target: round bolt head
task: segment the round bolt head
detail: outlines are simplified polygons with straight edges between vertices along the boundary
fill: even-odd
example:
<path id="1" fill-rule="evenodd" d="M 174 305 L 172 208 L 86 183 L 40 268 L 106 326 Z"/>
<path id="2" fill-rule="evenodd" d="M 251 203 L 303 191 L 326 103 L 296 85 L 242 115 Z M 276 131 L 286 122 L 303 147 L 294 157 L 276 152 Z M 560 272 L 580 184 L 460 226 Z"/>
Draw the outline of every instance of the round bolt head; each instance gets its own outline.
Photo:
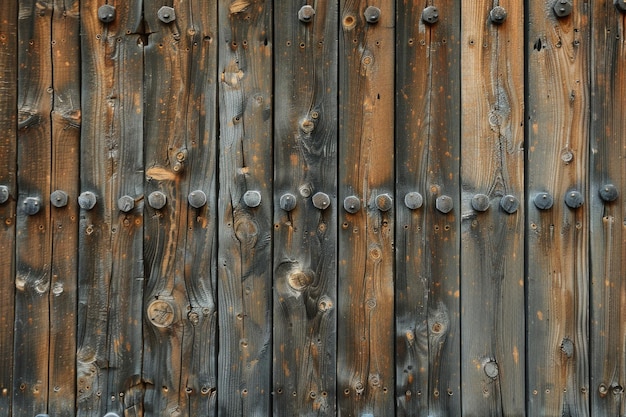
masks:
<path id="1" fill-rule="evenodd" d="M 490 203 L 489 198 L 487 195 L 483 194 L 477 194 L 472 197 L 471 202 L 472 207 L 475 211 L 484 212 L 488 210 L 489 208 Z"/>
<path id="2" fill-rule="evenodd" d="M 296 204 L 296 198 L 293 194 L 289 193 L 286 193 L 280 197 L 279 205 L 282 210 L 287 211 L 291 211 L 295 208 Z"/>
<path id="3" fill-rule="evenodd" d="M 490 378 L 494 379 L 498 376 L 499 372 L 498 364 L 494 361 L 489 361 L 484 364 L 484 371 L 486 375 Z"/>
<path id="4" fill-rule="evenodd" d="M 405 197 L 404 202 L 406 207 L 412 210 L 418 209 L 418 208 L 422 207 L 423 203 L 423 199 L 422 195 L 418 192 L 410 192 L 405 195 Z"/>
<path id="5" fill-rule="evenodd" d="M 115 18 L 115 7 L 111 5 L 106 4 L 101 6 L 98 9 L 98 18 L 101 22 L 105 23 L 109 23 L 113 21 Z"/>
<path id="6" fill-rule="evenodd" d="M 116 413 L 112 412 L 110 412 L 106 413 L 103 417 L 118 417 L 120 416 Z"/>
<path id="7" fill-rule="evenodd" d="M 616 186 L 612 184 L 605 184 L 600 188 L 599 193 L 602 200 L 606 202 L 610 202 L 615 201 L 618 197 L 618 190 Z"/>
<path id="8" fill-rule="evenodd" d="M 514 196 L 510 195 L 505 195 L 500 201 L 500 205 L 501 207 L 506 213 L 511 214 L 515 213 L 518 209 L 520 204 L 518 199 Z"/>
<path id="9" fill-rule="evenodd" d="M 26 214 L 30 216 L 37 214 L 40 211 L 41 207 L 41 203 L 39 198 L 37 197 L 28 197 L 24 199 L 23 204 L 23 209 Z"/>
<path id="10" fill-rule="evenodd" d="M 192 207 L 197 209 L 202 207 L 206 204 L 207 200 L 207 197 L 205 193 L 201 190 L 193 190 L 188 196 L 188 201 L 189 203 Z"/>
<path id="11" fill-rule="evenodd" d="M 175 20 L 176 19 L 175 12 L 173 8 L 168 6 L 163 6 L 158 10 L 157 14 L 158 18 L 164 23 L 169 23 Z"/>
<path id="12" fill-rule="evenodd" d="M 436 200 L 436 209 L 441 212 L 445 214 L 450 212 L 453 208 L 453 199 L 450 197 L 446 195 L 441 195 L 443 196 L 439 196 Z"/>
<path id="13" fill-rule="evenodd" d="M 495 6 L 490 12 L 490 18 L 491 22 L 498 25 L 504 23 L 505 19 L 506 21 L 507 14 L 506 10 L 503 7 L 499 6 Z"/>
<path id="14" fill-rule="evenodd" d="M 5 185 L 0 185 L 0 204 L 3 204 L 8 201 L 9 195 L 9 188 Z"/>
<path id="15" fill-rule="evenodd" d="M 259 206 L 261 202 L 261 196 L 260 192 L 256 191 L 246 191 L 243 196 L 243 200 L 247 207 L 254 208 Z"/>
<path id="16" fill-rule="evenodd" d="M 131 211 L 134 207 L 135 203 L 134 199 L 131 196 L 125 195 L 118 199 L 118 206 L 119 210 L 123 212 L 127 212 Z"/>
<path id="17" fill-rule="evenodd" d="M 364 12 L 365 20 L 371 24 L 376 23 L 380 20 L 381 11 L 378 7 L 372 6 L 368 6 Z"/>
<path id="18" fill-rule="evenodd" d="M 96 195 L 92 192 L 91 191 L 88 191 L 81 193 L 78 198 L 78 203 L 81 208 L 87 210 L 92 210 L 95 205 L 97 201 Z"/>
<path id="19" fill-rule="evenodd" d="M 153 208 L 158 210 L 163 208 L 166 205 L 167 199 L 166 195 L 160 191 L 155 191 L 148 195 L 148 204 Z"/>
<path id="20" fill-rule="evenodd" d="M 301 7 L 298 13 L 298 17 L 301 22 L 303 22 L 307 23 L 311 21 L 315 14 L 315 10 L 312 6 L 308 5 L 303 5 L 305 6 Z"/>
<path id="21" fill-rule="evenodd" d="M 349 196 L 344 199 L 344 208 L 348 213 L 353 214 L 357 213 L 360 210 L 361 206 L 360 200 L 358 197 L 354 196 Z"/>
<path id="22" fill-rule="evenodd" d="M 377 196 L 376 197 L 375 202 L 376 206 L 380 211 L 385 212 L 391 210 L 391 209 L 393 205 L 393 201 L 390 195 L 385 193 L 386 194 L 381 194 Z"/>
<path id="23" fill-rule="evenodd" d="M 68 197 L 67 193 L 61 190 L 55 190 L 52 194 L 51 192 L 50 198 L 51 204 L 55 207 L 59 208 L 64 207 L 68 204 Z"/>
<path id="24" fill-rule="evenodd" d="M 614 0 L 614 4 L 617 9 L 621 12 L 626 12 L 626 0 Z"/>
<path id="25" fill-rule="evenodd" d="M 431 25 L 437 22 L 439 17 L 438 10 L 435 6 L 428 6 L 423 10 L 421 18 L 424 23 Z"/>
<path id="26" fill-rule="evenodd" d="M 571 0 L 556 0 L 553 7 L 553 10 L 556 16 L 560 18 L 569 16 L 573 10 L 573 6 Z"/>
<path id="27" fill-rule="evenodd" d="M 329 207 L 331 202 L 329 196 L 326 194 L 322 192 L 317 192 L 319 193 L 314 194 L 312 198 L 312 200 L 314 207 L 319 208 L 317 209 L 323 210 Z"/>
<path id="28" fill-rule="evenodd" d="M 545 210 L 550 209 L 553 205 L 553 198 L 549 193 L 545 192 L 540 192 L 535 196 L 534 200 L 533 200 L 536 207 L 541 210 Z"/>
<path id="29" fill-rule="evenodd" d="M 584 198 L 582 194 L 578 191 L 576 190 L 571 190 L 566 193 L 565 200 L 566 205 L 571 208 L 574 209 L 578 208 L 582 206 L 584 202 Z"/>

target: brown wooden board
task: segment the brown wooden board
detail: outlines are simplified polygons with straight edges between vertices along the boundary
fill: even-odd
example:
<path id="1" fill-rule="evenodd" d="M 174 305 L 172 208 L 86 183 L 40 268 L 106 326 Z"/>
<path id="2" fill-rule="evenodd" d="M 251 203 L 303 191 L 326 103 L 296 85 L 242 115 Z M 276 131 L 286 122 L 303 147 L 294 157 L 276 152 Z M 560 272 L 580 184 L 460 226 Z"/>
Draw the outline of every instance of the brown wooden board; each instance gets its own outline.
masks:
<path id="1" fill-rule="evenodd" d="M 397 220 L 396 227 L 396 394 L 399 416 L 460 415 L 461 400 L 460 385 L 459 256 L 460 193 L 459 188 L 460 114 L 460 10 L 453 1 L 437 1 L 438 21 L 431 25 L 422 20 L 423 11 L 431 2 L 398 1 L 396 36 L 396 199 Z M 452 210 L 445 214 L 436 209 L 437 198 L 448 195 L 452 200 Z"/>
<path id="2" fill-rule="evenodd" d="M 219 327 L 218 414 L 222 416 L 263 416 L 271 414 L 270 395 L 271 386 L 272 284 L 272 176 L 272 12 L 271 3 L 260 0 L 222 0 L 218 2 L 219 48 L 219 107 L 220 135 L 218 225 L 218 295 Z"/>
<path id="3" fill-rule="evenodd" d="M 337 219 L 337 97 L 334 93 L 337 89 L 337 3 L 328 0 L 307 6 L 305 1 L 286 2 L 274 10 L 275 80 L 275 103 L 274 156 L 274 265 L 273 416 L 309 415 L 334 416 L 336 411 L 336 351 Z"/>
<path id="4" fill-rule="evenodd" d="M 0 28 L 0 185 L 7 188 L 0 191 L 3 202 L 0 206 L 0 253 L 4 254 L 0 258 L 0 326 L 0 361 L 3 365 L 0 369 L 0 415 L 11 415 L 11 410 L 13 391 L 13 348 L 15 293 L 15 225 L 17 192 L 16 188 L 17 152 L 17 78 L 18 70 L 17 57 L 18 45 L 17 32 L 18 2 L 8 2 L 4 7 Z"/>
<path id="5" fill-rule="evenodd" d="M 52 8 L 46 3 L 24 0 L 19 2 L 18 40 L 18 59 L 20 72 L 18 80 L 18 135 L 17 139 L 18 161 L 17 184 L 19 193 L 16 226 L 15 328 L 14 341 L 13 415 L 34 415 L 47 412 L 48 400 L 48 344 L 50 336 L 50 308 L 49 299 L 51 280 L 51 270 L 52 228 L 50 222 L 50 177 L 48 173 L 51 167 L 51 139 L 52 81 L 51 38 Z"/>
<path id="6" fill-rule="evenodd" d="M 81 94 L 83 119 L 81 137 L 81 193 L 92 192 L 98 199 L 93 209 L 81 208 L 79 234 L 79 293 L 77 373 L 77 410 L 79 415 L 98 416 L 111 412 L 121 415 L 141 415 L 143 411 L 142 362 L 143 216 L 143 44 L 141 20 L 142 9 L 140 0 L 108 3 L 116 7 L 113 20 L 107 23 L 98 20 L 98 10 L 102 3 L 86 0 L 81 3 L 81 59 L 82 71 Z"/>
<path id="7" fill-rule="evenodd" d="M 626 70 L 626 18 L 611 2 L 593 2 L 592 16 L 591 75 L 592 94 L 591 109 L 590 213 L 591 301 L 591 385 L 591 415 L 621 416 L 626 415 L 626 401 L 623 396 L 626 379 L 626 286 L 624 278 L 626 271 L 626 165 L 626 120 L 623 116 L 623 111 L 626 106 L 626 80 L 623 75 Z"/>
<path id="8" fill-rule="evenodd" d="M 394 416 L 395 379 L 393 331 L 394 327 L 393 243 L 394 239 L 394 96 L 392 92 L 394 84 L 394 38 L 395 10 L 393 1 L 382 1 L 373 6 L 364 1 L 341 1 L 340 7 L 339 62 L 339 221 L 338 314 L 337 369 L 338 410 L 341 415 L 356 416 L 371 414 L 378 416 Z M 378 21 L 366 23 L 365 10 L 372 16 L 379 14 Z M 344 200 L 352 195 L 356 198 L 355 203 L 346 202 L 351 214 L 344 209 Z M 379 13 L 375 13 L 370 7 L 378 7 Z M 361 209 L 356 210 L 356 201 Z"/>
<path id="9" fill-rule="evenodd" d="M 217 8 L 208 9 L 202 1 L 177 2 L 172 10 L 159 1 L 144 1 L 145 33 L 149 34 L 145 47 L 145 105 L 144 136 L 146 181 L 145 185 L 144 264 L 146 269 L 144 358 L 143 380 L 146 384 L 145 409 L 149 415 L 209 415 L 214 413 L 216 369 L 216 324 L 214 294 L 215 276 L 214 236 L 215 220 L 206 216 L 215 211 L 215 99 L 216 48 L 213 43 Z M 188 203 L 189 194 L 198 190 L 212 197 L 207 204 L 196 208 Z M 172 21 L 164 16 L 171 12 Z"/>
<path id="10" fill-rule="evenodd" d="M 524 292 L 524 18 L 523 3 L 515 0 L 501 0 L 496 8 L 492 0 L 484 0 L 464 4 L 462 16 L 462 92 L 461 185 L 462 189 L 461 252 L 462 370 L 463 416 L 521 416 L 525 414 L 525 335 Z"/>
<path id="11" fill-rule="evenodd" d="M 80 58 L 79 1 L 57 1 L 52 5 L 52 72 L 53 108 L 51 116 L 52 140 L 51 188 L 52 262 L 51 291 L 49 296 L 50 316 L 48 414 L 58 416 L 73 416 L 75 412 L 76 388 L 76 338 L 77 274 L 78 264 L 76 255 L 78 248 L 78 207 L 80 155 L 79 151 L 81 114 L 80 101 Z"/>
<path id="12" fill-rule="evenodd" d="M 589 51 L 590 45 L 589 10 L 586 2 L 574 2 L 573 12 L 565 18 L 556 18 L 551 1 L 528 2 L 527 46 L 527 108 L 528 116 L 527 135 L 527 257 L 527 387 L 528 415 L 560 416 L 564 415 L 589 416 L 589 347 L 588 334 L 589 284 L 588 161 L 589 139 Z M 555 202 L 551 208 L 541 210 L 537 205 L 543 206 L 546 200 L 541 193 L 549 193 Z M 570 208 L 565 201 L 575 206 L 577 191 L 584 201 L 579 208 Z"/>

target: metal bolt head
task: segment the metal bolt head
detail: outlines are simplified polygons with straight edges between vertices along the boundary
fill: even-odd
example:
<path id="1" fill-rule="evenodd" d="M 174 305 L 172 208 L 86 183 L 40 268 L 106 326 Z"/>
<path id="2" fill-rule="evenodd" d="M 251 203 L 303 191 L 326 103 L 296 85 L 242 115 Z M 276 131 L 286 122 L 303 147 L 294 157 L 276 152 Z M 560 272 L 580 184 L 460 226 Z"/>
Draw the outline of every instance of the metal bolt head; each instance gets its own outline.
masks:
<path id="1" fill-rule="evenodd" d="M 166 205 L 167 199 L 166 195 L 160 191 L 155 191 L 148 195 L 148 204 L 153 208 L 158 210 L 163 208 Z"/>
<path id="2" fill-rule="evenodd" d="M 626 0 L 614 0 L 614 4 L 617 9 L 621 12 L 626 12 Z"/>
<path id="3" fill-rule="evenodd" d="M 28 197 L 24 199 L 23 204 L 23 209 L 25 213 L 26 214 L 30 216 L 37 214 L 40 211 L 41 207 L 41 203 L 39 198 L 37 197 Z"/>
<path id="4" fill-rule="evenodd" d="M 65 192 L 61 190 L 55 190 L 55 191 L 51 193 L 50 198 L 51 204 L 55 207 L 59 208 L 64 207 L 68 204 L 68 194 Z"/>
<path id="5" fill-rule="evenodd" d="M 582 206 L 584 202 L 584 198 L 583 196 L 579 191 L 575 190 L 571 190 L 566 193 L 565 200 L 566 205 L 571 208 L 574 209 L 578 208 Z"/>
<path id="6" fill-rule="evenodd" d="M 421 18 L 424 23 L 431 25 L 437 22 L 439 17 L 438 10 L 435 6 L 428 6 L 423 10 Z"/>
<path id="7" fill-rule="evenodd" d="M 261 195 L 259 191 L 251 190 L 250 191 L 246 191 L 243 196 L 243 200 L 247 207 L 254 208 L 259 206 L 261 202 Z"/>
<path id="8" fill-rule="evenodd" d="M 507 17 L 507 13 L 505 9 L 504 8 L 500 6 L 495 6 L 490 12 L 490 18 L 491 22 L 498 25 L 504 23 Z"/>
<path id="9" fill-rule="evenodd" d="M 422 195 L 418 192 L 410 192 L 405 195 L 405 197 L 404 202 L 406 207 L 412 210 L 418 209 L 418 208 L 422 207 L 423 203 L 423 199 Z"/>
<path id="10" fill-rule="evenodd" d="M 295 208 L 296 204 L 296 197 L 292 194 L 290 193 L 286 193 L 280 197 L 279 205 L 282 210 L 287 211 L 291 211 Z"/>
<path id="11" fill-rule="evenodd" d="M 471 202 L 472 207 L 475 211 L 484 212 L 488 210 L 490 205 L 489 198 L 487 195 L 483 194 L 477 194 L 472 197 Z"/>
<path id="12" fill-rule="evenodd" d="M 323 210 L 329 207 L 331 202 L 329 196 L 326 194 L 322 192 L 317 192 L 319 193 L 314 194 L 312 198 L 312 200 L 314 207 L 319 208 L 317 209 Z"/>
<path id="13" fill-rule="evenodd" d="M 364 12 L 365 19 L 367 23 L 373 24 L 378 22 L 380 18 L 381 12 L 381 11 L 378 7 L 372 6 L 368 6 Z"/>
<path id="14" fill-rule="evenodd" d="M 571 0 L 556 0 L 553 7 L 553 10 L 556 16 L 560 18 L 569 16 L 571 13 L 573 9 L 573 5 Z"/>
<path id="15" fill-rule="evenodd" d="M 602 200 L 606 202 L 610 202 L 615 201 L 618 197 L 618 190 L 616 186 L 612 184 L 605 184 L 600 188 L 599 193 Z"/>
<path id="16" fill-rule="evenodd" d="M 0 204 L 4 204 L 7 200 L 8 202 L 9 194 L 9 188 L 5 185 L 0 185 Z"/>
<path id="17" fill-rule="evenodd" d="M 303 5 L 300 9 L 298 13 L 298 17 L 301 22 L 305 22 L 306 23 L 310 22 L 315 14 L 315 10 L 312 6 L 308 5 Z"/>
<path id="18" fill-rule="evenodd" d="M 359 197 L 353 196 L 349 196 L 344 199 L 344 208 L 348 213 L 353 214 L 357 213 L 360 209 L 361 206 Z"/>
<path id="19" fill-rule="evenodd" d="M 92 210 L 95 205 L 97 201 L 96 195 L 92 192 L 91 191 L 88 191 L 81 193 L 78 198 L 78 203 L 81 208 L 87 210 Z"/>
<path id="20" fill-rule="evenodd" d="M 441 195 L 443 196 L 439 196 L 436 200 L 436 209 L 441 212 L 445 214 L 450 212 L 453 208 L 453 199 L 450 197 L 446 195 Z"/>
<path id="21" fill-rule="evenodd" d="M 188 196 L 188 201 L 189 203 L 192 207 L 197 209 L 202 207 L 206 204 L 207 200 L 207 197 L 205 193 L 201 190 L 193 190 Z"/>
<path id="22" fill-rule="evenodd" d="M 393 204 L 393 201 L 390 195 L 385 193 L 386 194 L 381 194 L 376 196 L 375 202 L 376 206 L 380 211 L 384 212 L 388 211 L 392 208 Z"/>
<path id="23" fill-rule="evenodd" d="M 169 23 L 175 20 L 176 18 L 175 12 L 173 8 L 168 6 L 163 6 L 158 10 L 157 15 L 160 21 L 164 23 Z"/>
<path id="24" fill-rule="evenodd" d="M 115 18 L 116 13 L 115 12 L 115 7 L 111 5 L 106 4 L 101 6 L 100 6 L 98 10 L 98 18 L 101 22 L 105 23 L 109 23 L 113 21 Z"/>
<path id="25" fill-rule="evenodd" d="M 500 205 L 501 207 L 506 213 L 511 214 L 515 213 L 518 209 L 520 204 L 519 201 L 515 196 L 511 195 L 504 195 L 500 201 Z"/>
<path id="26" fill-rule="evenodd" d="M 535 196 L 534 200 L 533 200 L 536 207 L 541 210 L 545 210 L 550 209 L 553 205 L 553 198 L 549 193 L 545 192 L 540 192 Z"/>
<path id="27" fill-rule="evenodd" d="M 134 208 L 135 204 L 134 198 L 128 195 L 124 195 L 118 199 L 118 207 L 120 211 L 125 212 L 125 213 L 130 211 Z"/>

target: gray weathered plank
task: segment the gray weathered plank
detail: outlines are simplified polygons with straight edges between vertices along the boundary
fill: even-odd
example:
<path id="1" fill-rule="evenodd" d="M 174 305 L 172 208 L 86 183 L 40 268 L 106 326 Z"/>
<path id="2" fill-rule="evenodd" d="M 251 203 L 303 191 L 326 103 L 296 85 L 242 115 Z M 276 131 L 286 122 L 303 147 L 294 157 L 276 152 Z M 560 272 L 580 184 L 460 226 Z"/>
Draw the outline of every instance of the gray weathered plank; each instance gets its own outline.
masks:
<path id="1" fill-rule="evenodd" d="M 274 234 L 274 328 L 273 415 L 278 416 L 334 416 L 336 411 L 336 317 L 337 201 L 336 197 L 337 169 L 337 96 L 331 93 L 337 90 L 337 4 L 332 1 L 316 2 L 313 17 L 306 21 L 307 7 L 300 12 L 306 1 L 284 3 L 274 11 L 275 32 L 275 105 Z"/>
<path id="2" fill-rule="evenodd" d="M 568 415 L 589 416 L 589 351 L 588 347 L 589 269 L 588 249 L 589 235 L 588 210 L 589 90 L 589 59 L 590 37 L 588 3 L 575 1 L 571 15 L 560 19 L 555 16 L 551 1 L 528 2 L 527 67 L 528 138 L 527 143 L 527 266 L 527 386 L 528 415 L 557 416 Z M 554 206 L 543 210 L 536 205 L 546 200 L 539 194 L 545 192 L 553 196 Z M 565 199 L 575 202 L 578 191 L 585 201 L 580 208 L 569 208 Z"/>
<path id="3" fill-rule="evenodd" d="M 426 2 L 398 1 L 396 85 L 396 169 L 397 217 L 395 246 L 396 250 L 396 394 L 399 415 L 412 416 L 443 415 L 460 415 L 461 404 L 460 379 L 459 254 L 460 207 L 459 196 L 460 106 L 460 10 L 452 0 L 436 2 L 440 19 L 433 25 L 426 24 L 421 18 Z M 452 199 L 453 208 L 446 215 L 436 209 L 436 200 L 445 195 Z"/>
<path id="4" fill-rule="evenodd" d="M 219 107 L 220 135 L 218 223 L 218 295 L 219 327 L 218 413 L 222 416 L 270 416 L 271 364 L 272 243 L 272 100 L 272 3 L 260 0 L 222 0 L 218 2 L 219 46 Z"/>

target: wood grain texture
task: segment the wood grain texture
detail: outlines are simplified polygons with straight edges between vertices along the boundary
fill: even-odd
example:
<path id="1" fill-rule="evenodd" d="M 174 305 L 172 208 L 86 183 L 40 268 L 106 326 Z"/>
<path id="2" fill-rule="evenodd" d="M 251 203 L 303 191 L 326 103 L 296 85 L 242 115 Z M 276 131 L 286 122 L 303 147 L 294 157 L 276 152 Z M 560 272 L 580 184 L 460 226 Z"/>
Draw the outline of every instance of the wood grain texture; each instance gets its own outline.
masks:
<path id="1" fill-rule="evenodd" d="M 16 225 L 15 329 L 14 342 L 13 415 L 34 415 L 47 412 L 48 403 L 48 363 L 48 344 L 50 336 L 50 299 L 52 248 L 52 232 L 49 201 L 50 187 L 51 149 L 52 72 L 51 47 L 52 3 L 24 0 L 19 2 L 18 41 L 19 39 L 18 58 L 20 72 L 18 84 L 18 162 L 17 183 L 19 192 Z M 33 208 L 28 215 L 28 207 Z"/>
<path id="2" fill-rule="evenodd" d="M 100 3 L 88 0 L 81 2 L 82 81 L 81 86 L 83 120 L 81 138 L 81 192 L 93 192 L 98 198 L 93 210 L 81 209 L 79 232 L 79 300 L 77 365 L 78 415 L 99 416 L 111 411 L 120 415 L 141 415 L 143 411 L 142 363 L 143 245 L 143 52 L 144 40 L 140 32 L 142 7 L 140 0 L 110 3 L 116 7 L 115 19 L 109 23 L 98 21 L 97 13 Z M 126 195 L 134 199 L 134 208 L 127 212 L 120 211 L 117 199 Z"/>
<path id="3" fill-rule="evenodd" d="M 144 360 L 143 379 L 146 384 L 145 407 L 147 415 L 209 415 L 215 412 L 216 358 L 216 321 L 214 296 L 215 278 L 214 233 L 216 220 L 207 218 L 207 211 L 215 212 L 216 123 L 214 109 L 216 97 L 215 72 L 216 48 L 213 43 L 217 9 L 205 8 L 200 1 L 176 2 L 174 11 L 177 18 L 171 22 L 163 22 L 157 17 L 163 2 L 144 1 L 144 12 L 148 42 L 144 47 L 145 59 L 145 115 L 144 124 L 146 220 L 144 226 L 144 263 L 147 275 L 144 303 Z M 196 209 L 188 204 L 188 195 L 195 189 L 203 189 L 211 198 L 208 205 Z M 167 198 L 164 207 L 151 206 L 149 195 L 160 192 Z"/>
<path id="4" fill-rule="evenodd" d="M 460 205 L 459 194 L 460 108 L 460 9 L 451 1 L 437 2 L 439 21 L 430 27 L 420 19 L 426 2 L 398 1 L 396 37 L 396 177 L 397 209 L 396 240 L 396 394 L 399 416 L 461 415 L 460 370 L 459 247 Z M 445 215 L 436 209 L 436 199 L 445 194 L 453 199 L 453 209 Z M 423 197 L 423 206 L 412 210 L 404 204 L 405 195 L 415 192 Z"/>
<path id="5" fill-rule="evenodd" d="M 395 10 L 393 1 L 381 1 L 375 5 L 381 9 L 378 23 L 366 23 L 364 15 L 367 1 L 340 1 L 339 69 L 339 202 L 352 194 L 361 200 L 361 209 L 353 214 L 341 209 L 339 217 L 340 227 L 339 233 L 337 374 L 338 408 L 340 415 L 357 416 L 368 413 L 378 416 L 394 416 L 394 393 L 395 381 L 393 337 L 394 319 L 393 251 L 395 210 L 381 211 L 376 205 L 394 197 L 394 96 L 392 92 L 394 84 L 394 34 Z"/>
<path id="6" fill-rule="evenodd" d="M 8 2 L 4 7 L 2 23 L 0 27 L 0 186 L 7 186 L 8 194 L 6 202 L 0 205 L 0 251 L 3 255 L 0 259 L 0 326 L 0 361 L 3 365 L 0 369 L 0 415 L 11 415 L 13 391 L 13 349 L 15 293 L 15 226 L 17 191 L 16 187 L 17 161 L 17 112 L 18 70 L 17 60 L 18 42 L 17 36 L 18 18 L 18 2 Z"/>
<path id="7" fill-rule="evenodd" d="M 222 0 L 218 3 L 219 15 L 219 107 L 220 135 L 218 223 L 218 267 L 219 331 L 218 412 L 219 416 L 265 416 L 271 414 L 270 394 L 271 388 L 272 282 L 272 181 L 273 175 L 272 146 L 272 3 L 260 0 Z"/>
<path id="8" fill-rule="evenodd" d="M 529 3 L 527 45 L 528 116 L 527 189 L 527 341 L 527 394 L 529 415 L 557 416 L 568 415 L 589 416 L 589 343 L 588 339 L 589 279 L 588 165 L 589 135 L 589 58 L 590 36 L 588 3 L 576 1 L 570 17 L 556 19 L 550 1 Z M 547 210 L 539 210 L 532 201 L 539 192 L 549 192 L 554 198 L 554 206 Z M 583 206 L 573 210 L 565 204 L 565 197 L 573 191 L 579 191 L 584 198 Z"/>
<path id="9" fill-rule="evenodd" d="M 52 6 L 52 38 L 51 42 L 53 103 L 51 118 L 52 140 L 51 191 L 64 191 L 68 196 L 67 205 L 58 208 L 59 200 L 51 201 L 52 248 L 52 267 L 50 301 L 49 381 L 48 413 L 57 416 L 75 416 L 76 388 L 76 377 L 77 279 L 78 261 L 76 255 L 78 248 L 78 211 L 77 197 L 79 193 L 80 161 L 80 126 L 81 120 L 80 97 L 80 54 L 79 4 L 77 0 L 56 0 Z"/>
<path id="10" fill-rule="evenodd" d="M 337 96 L 331 92 L 337 91 L 337 3 L 330 1 L 316 2 L 314 16 L 310 22 L 301 22 L 297 15 L 305 2 L 285 2 L 274 10 L 275 34 L 275 113 L 274 254 L 274 322 L 273 416 L 334 416 L 336 411 L 336 360 L 337 210 Z M 329 198 L 329 205 L 315 207 L 316 193 L 325 193 Z M 292 210 L 280 204 L 289 194 L 296 204 Z"/>
<path id="11" fill-rule="evenodd" d="M 495 24 L 489 17 L 495 2 L 484 0 L 465 4 L 462 16 L 462 120 L 461 157 L 462 209 L 461 260 L 462 362 L 463 416 L 525 416 L 524 229 L 524 10 L 521 2 L 503 0 L 498 3 L 508 14 L 503 24 Z M 515 198 L 520 207 L 510 214 L 501 207 L 501 200 Z M 483 207 L 471 201 L 478 193 L 487 196 L 488 205 Z"/>
<path id="12" fill-rule="evenodd" d="M 626 104 L 626 80 L 623 75 L 626 68 L 626 21 L 624 15 L 617 10 L 611 1 L 593 1 L 592 17 L 591 74 L 592 91 L 591 96 L 590 210 L 591 302 L 591 376 L 591 415 L 626 416 L 626 403 L 623 392 L 626 385 L 626 319 L 626 283 L 624 279 L 626 268 L 626 178 L 626 121 L 622 115 Z M 602 199 L 601 194 L 610 183 L 617 191 L 617 199 L 612 201 Z"/>

